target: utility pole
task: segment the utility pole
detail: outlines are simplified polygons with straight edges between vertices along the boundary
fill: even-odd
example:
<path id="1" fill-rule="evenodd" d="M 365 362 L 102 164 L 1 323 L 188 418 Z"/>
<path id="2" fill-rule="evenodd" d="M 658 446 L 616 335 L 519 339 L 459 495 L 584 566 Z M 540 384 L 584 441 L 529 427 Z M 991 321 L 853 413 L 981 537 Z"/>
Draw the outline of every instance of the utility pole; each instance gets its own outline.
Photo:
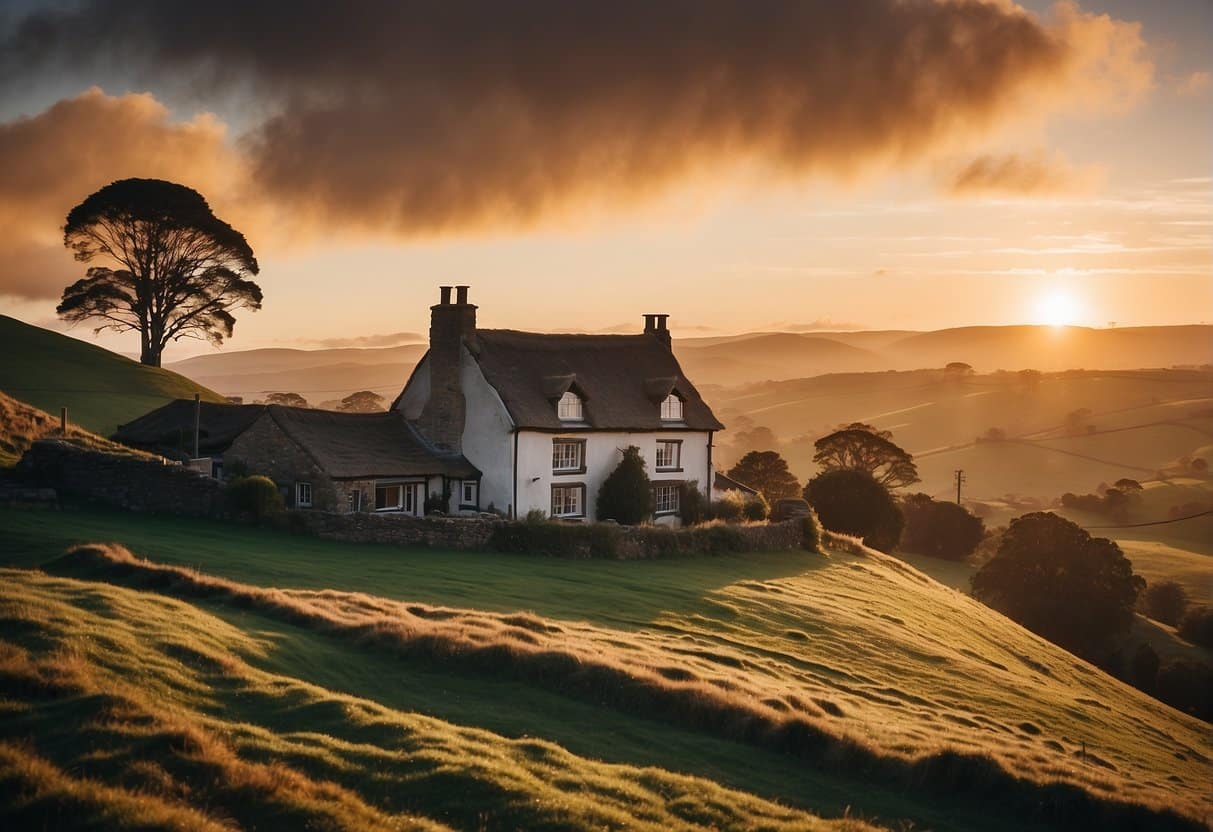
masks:
<path id="1" fill-rule="evenodd" d="M 196 392 L 194 396 L 195 409 L 194 410 L 194 430 L 193 459 L 199 458 L 200 411 L 200 394 Z"/>
<path id="2" fill-rule="evenodd" d="M 962 485 L 966 480 L 966 479 L 963 469 L 956 469 L 954 473 L 955 474 L 956 496 L 956 501 L 957 505 L 961 505 L 961 491 Z"/>
<path id="3" fill-rule="evenodd" d="M 62 436 L 66 437 L 68 432 L 67 413 L 67 406 L 61 406 L 60 421 L 60 432 Z"/>

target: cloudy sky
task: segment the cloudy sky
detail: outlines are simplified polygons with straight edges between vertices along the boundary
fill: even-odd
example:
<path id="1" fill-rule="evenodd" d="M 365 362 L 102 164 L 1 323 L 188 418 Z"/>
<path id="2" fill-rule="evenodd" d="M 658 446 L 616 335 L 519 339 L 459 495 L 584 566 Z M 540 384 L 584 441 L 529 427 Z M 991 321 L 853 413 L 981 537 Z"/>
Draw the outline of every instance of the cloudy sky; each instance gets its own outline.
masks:
<path id="1" fill-rule="evenodd" d="M 229 348 L 391 342 L 423 329 L 439 283 L 470 283 L 485 326 L 609 332 L 638 326 L 642 312 L 667 311 L 681 335 L 779 328 L 912 328 L 1033 322 L 1128 325 L 1195 323 L 1213 319 L 1213 7 L 1211 0 L 1032 2 L 934 0 L 768 3 L 671 0 L 662 3 L 298 2 L 291 5 L 228 0 L 191 4 L 120 0 L 51 3 L 16 0 L 0 15 L 0 310 L 48 326 L 60 292 L 84 270 L 61 246 L 62 219 L 72 206 L 111 180 L 133 176 L 168 178 L 201 190 L 218 214 L 245 233 L 261 261 L 265 308 L 241 316 Z M 187 342 L 169 349 L 167 361 L 204 349 Z"/>

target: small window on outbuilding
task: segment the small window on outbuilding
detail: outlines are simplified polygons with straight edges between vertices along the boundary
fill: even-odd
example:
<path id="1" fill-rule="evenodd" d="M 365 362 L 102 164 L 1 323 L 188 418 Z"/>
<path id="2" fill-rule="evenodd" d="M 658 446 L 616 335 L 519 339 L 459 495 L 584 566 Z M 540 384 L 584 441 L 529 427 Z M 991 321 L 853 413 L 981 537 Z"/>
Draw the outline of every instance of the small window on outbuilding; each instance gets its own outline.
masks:
<path id="1" fill-rule="evenodd" d="M 661 421 L 682 421 L 683 417 L 683 400 L 675 393 L 670 393 L 663 401 L 661 407 Z"/>
<path id="2" fill-rule="evenodd" d="M 461 482 L 460 495 L 460 507 L 464 509 L 474 509 L 478 508 L 478 483 L 474 480 L 465 480 Z"/>
<path id="3" fill-rule="evenodd" d="M 572 391 L 567 391 L 561 397 L 558 403 L 558 418 L 563 421 L 582 421 L 584 418 L 582 398 Z"/>
<path id="4" fill-rule="evenodd" d="M 297 482 L 295 486 L 295 506 L 301 508 L 307 508 L 312 506 L 312 502 L 313 496 L 311 483 L 305 482 Z"/>

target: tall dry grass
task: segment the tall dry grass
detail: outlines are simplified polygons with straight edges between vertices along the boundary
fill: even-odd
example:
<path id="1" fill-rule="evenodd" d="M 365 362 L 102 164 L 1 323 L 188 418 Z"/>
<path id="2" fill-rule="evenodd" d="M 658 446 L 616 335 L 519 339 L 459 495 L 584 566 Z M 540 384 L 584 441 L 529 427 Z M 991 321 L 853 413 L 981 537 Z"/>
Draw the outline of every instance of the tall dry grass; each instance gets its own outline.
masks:
<path id="1" fill-rule="evenodd" d="M 835 703 L 806 701 L 791 694 L 773 698 L 771 686 L 747 684 L 745 675 L 704 678 L 679 654 L 637 634 L 630 645 L 611 644 L 594 627 L 569 622 L 555 623 L 530 614 L 496 614 L 396 602 L 359 593 L 284 590 L 256 587 L 139 559 L 119 545 L 92 544 L 75 548 L 47 569 L 185 598 L 205 599 L 256 612 L 413 660 L 429 662 L 468 673 L 512 678 L 562 694 L 603 704 L 640 717 L 656 719 L 787 754 L 809 764 L 883 784 L 999 806 L 999 812 L 1060 825 L 1115 830 L 1204 828 L 1198 817 L 1159 802 L 1125 800 L 1117 795 L 1117 778 L 1088 775 L 1084 783 L 1012 772 L 989 754 L 946 748 L 917 754 L 879 747 L 852 735 L 837 724 Z M 737 660 L 728 656 L 715 656 L 718 661 Z"/>

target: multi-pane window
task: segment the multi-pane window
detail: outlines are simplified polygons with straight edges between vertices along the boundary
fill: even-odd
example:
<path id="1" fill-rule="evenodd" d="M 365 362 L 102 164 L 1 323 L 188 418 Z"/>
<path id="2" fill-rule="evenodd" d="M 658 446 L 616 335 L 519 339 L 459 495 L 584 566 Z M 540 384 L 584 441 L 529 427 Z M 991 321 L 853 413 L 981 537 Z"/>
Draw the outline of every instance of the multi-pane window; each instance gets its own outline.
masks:
<path id="1" fill-rule="evenodd" d="M 354 513 L 362 511 L 362 492 L 359 488 L 347 493 L 347 512 Z"/>
<path id="2" fill-rule="evenodd" d="M 421 485 L 417 483 L 392 483 L 394 484 L 377 485 L 375 492 L 375 507 L 377 511 L 402 511 L 407 514 L 418 515 L 422 506 L 421 493 Z"/>
<path id="3" fill-rule="evenodd" d="M 477 482 L 472 480 L 464 480 L 461 485 L 461 497 L 460 502 L 461 506 L 472 507 L 477 507 Z"/>
<path id="4" fill-rule="evenodd" d="M 553 457 L 552 468 L 553 472 L 579 472 L 584 470 L 584 454 L 585 442 L 578 440 L 553 440 Z"/>
<path id="5" fill-rule="evenodd" d="M 584 417 L 582 400 L 575 392 L 569 391 L 563 394 L 558 403 L 558 418 L 563 421 L 582 421 Z"/>
<path id="6" fill-rule="evenodd" d="M 658 515 L 676 514 L 679 509 L 680 486 L 676 484 L 659 484 L 654 487 L 654 512 Z"/>
<path id="7" fill-rule="evenodd" d="M 551 516 L 557 518 L 580 517 L 584 516 L 584 499 L 585 489 L 584 485 L 570 485 L 568 486 L 553 486 L 552 491 L 552 501 Z"/>
<path id="8" fill-rule="evenodd" d="M 295 503 L 297 507 L 312 507 L 312 487 L 311 483 L 303 482 L 297 482 L 295 487 L 296 497 Z"/>
<path id="9" fill-rule="evenodd" d="M 681 442 L 664 440 L 659 440 L 656 445 L 656 452 L 655 467 L 659 470 L 676 470 L 680 468 L 680 456 Z"/>
<path id="10" fill-rule="evenodd" d="M 683 401 L 675 394 L 671 392 L 662 403 L 661 408 L 661 414 L 660 418 L 664 421 L 681 421 L 683 418 Z"/>

